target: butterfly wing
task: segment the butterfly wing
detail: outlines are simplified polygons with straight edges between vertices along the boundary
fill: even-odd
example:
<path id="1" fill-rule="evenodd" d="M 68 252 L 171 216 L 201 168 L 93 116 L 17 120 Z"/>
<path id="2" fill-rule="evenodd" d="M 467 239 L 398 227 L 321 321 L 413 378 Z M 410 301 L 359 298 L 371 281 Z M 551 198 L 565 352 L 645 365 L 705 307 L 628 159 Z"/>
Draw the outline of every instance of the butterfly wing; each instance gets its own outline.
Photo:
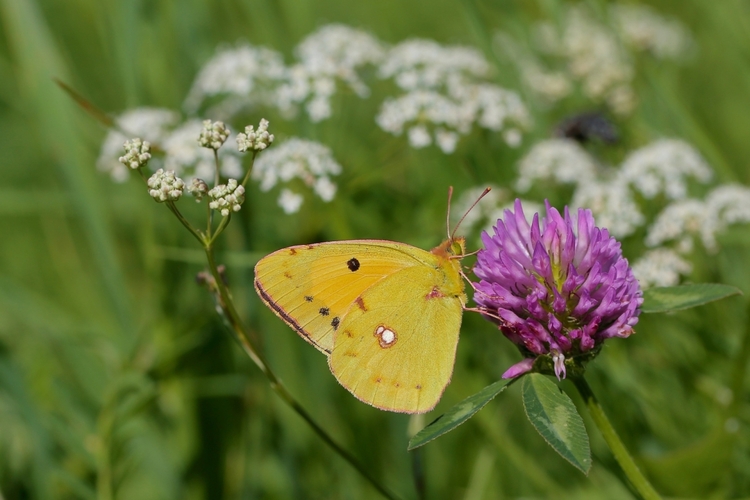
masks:
<path id="1" fill-rule="evenodd" d="M 440 263 L 434 255 L 428 254 L 435 261 L 433 266 L 423 265 L 404 269 L 365 290 L 354 302 L 336 331 L 334 346 L 329 359 L 330 368 L 340 383 L 362 401 L 384 410 L 409 413 L 423 413 L 432 409 L 440 398 L 452 375 L 465 297 L 456 261 Z"/>
<path id="2" fill-rule="evenodd" d="M 378 240 L 351 240 L 289 247 L 270 254 L 259 261 L 255 268 L 255 288 L 262 301 L 278 316 L 318 349 L 327 354 L 333 349 L 335 331 L 349 307 L 369 288 L 391 275 L 410 267 L 424 265 L 420 257 L 431 256 L 428 252 L 405 244 Z"/>

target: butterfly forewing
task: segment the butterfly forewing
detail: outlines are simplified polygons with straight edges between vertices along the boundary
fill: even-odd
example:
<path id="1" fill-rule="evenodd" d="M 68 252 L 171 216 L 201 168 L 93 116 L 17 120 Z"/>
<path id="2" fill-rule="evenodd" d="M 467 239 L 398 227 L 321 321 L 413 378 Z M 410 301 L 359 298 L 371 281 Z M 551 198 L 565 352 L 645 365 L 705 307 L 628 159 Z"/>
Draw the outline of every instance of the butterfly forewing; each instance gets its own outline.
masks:
<path id="1" fill-rule="evenodd" d="M 334 332 L 339 326 L 345 313 L 368 288 L 405 268 L 424 265 L 423 257 L 434 258 L 429 252 L 403 244 L 377 240 L 353 240 L 345 242 L 335 242 L 289 247 L 270 254 L 259 261 L 255 268 L 255 287 L 260 297 L 270 309 L 293 328 L 304 338 L 324 353 L 330 353 L 334 345 Z"/>
<path id="2" fill-rule="evenodd" d="M 432 256 L 436 265 L 407 268 L 370 287 L 354 300 L 335 334 L 334 348 L 329 359 L 330 368 L 340 383 L 362 401 L 385 410 L 409 413 L 421 413 L 431 410 L 440 398 L 451 377 L 459 334 L 464 301 L 463 284 L 452 262 L 444 261 L 442 267 L 436 257 Z"/>

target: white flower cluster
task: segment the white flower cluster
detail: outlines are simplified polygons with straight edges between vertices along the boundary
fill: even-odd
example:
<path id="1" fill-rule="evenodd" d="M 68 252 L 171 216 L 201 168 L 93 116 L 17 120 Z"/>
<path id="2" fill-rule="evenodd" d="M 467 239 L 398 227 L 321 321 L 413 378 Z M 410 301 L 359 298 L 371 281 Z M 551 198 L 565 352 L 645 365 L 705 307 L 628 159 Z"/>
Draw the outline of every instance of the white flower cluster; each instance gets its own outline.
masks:
<path id="1" fill-rule="evenodd" d="M 434 141 L 444 153 L 453 153 L 460 135 L 468 134 L 475 123 L 479 126 L 497 132 L 504 132 L 503 138 L 513 148 L 521 142 L 521 129 L 527 127 L 531 118 L 518 94 L 495 85 L 482 82 L 489 70 L 489 65 L 480 53 L 474 49 L 460 46 L 446 47 L 430 40 L 409 40 L 392 48 L 380 68 L 380 78 L 390 78 L 407 93 L 395 98 L 388 98 L 383 103 L 375 122 L 384 130 L 395 135 L 401 135 L 406 127 L 410 146 L 417 148 L 428 146 Z"/>
<path id="2" fill-rule="evenodd" d="M 393 79 L 397 86 L 406 91 L 438 88 L 445 85 L 455 84 L 456 80 L 471 81 L 486 77 L 489 71 L 489 64 L 479 51 L 470 47 L 456 46 L 443 46 L 431 40 L 417 39 L 411 39 L 396 45 L 389 50 L 379 69 L 379 76 L 384 79 Z"/>
<path id="3" fill-rule="evenodd" d="M 606 102 L 615 113 L 626 115 L 632 111 L 635 105 L 635 95 L 630 85 L 633 75 L 632 65 L 614 33 L 606 26 L 598 22 L 581 6 L 571 6 L 567 13 L 564 26 L 559 34 L 550 28 L 541 28 L 541 36 L 550 38 L 543 44 L 567 61 L 567 69 L 574 79 L 579 81 L 584 95 L 596 102 Z"/>
<path id="4" fill-rule="evenodd" d="M 672 286 L 679 283 L 680 277 L 689 274 L 692 270 L 692 265 L 673 250 L 668 248 L 657 248 L 646 253 L 633 263 L 632 268 L 634 274 L 642 289 L 658 286 Z"/>
<path id="5" fill-rule="evenodd" d="M 208 196 L 212 199 L 209 203 L 209 208 L 219 211 L 223 217 L 227 217 L 232 212 L 236 212 L 241 209 L 241 205 L 245 199 L 245 189 L 236 179 L 230 178 L 226 184 L 221 184 L 214 187 L 208 191 Z"/>
<path id="6" fill-rule="evenodd" d="M 575 191 L 570 205 L 575 208 L 582 207 L 591 209 L 596 219 L 597 225 L 607 228 L 611 234 L 617 238 L 621 238 L 631 234 L 645 223 L 646 219 L 637 204 L 628 186 L 616 174 L 613 178 L 600 180 L 592 179 L 582 179 Z"/>
<path id="7" fill-rule="evenodd" d="M 671 139 L 658 140 L 631 153 L 617 169 L 602 167 L 577 144 L 567 140 L 553 139 L 538 143 L 519 163 L 519 177 L 516 183 L 517 191 L 527 191 L 538 181 L 551 181 L 558 184 L 573 184 L 575 190 L 570 204 L 571 208 L 583 207 L 591 209 L 599 226 L 606 227 L 613 236 L 621 238 L 632 234 L 639 228 L 648 224 L 644 244 L 654 249 L 646 253 L 637 262 L 638 276 L 642 286 L 663 286 L 677 284 L 680 276 L 691 272 L 691 266 L 681 257 L 692 250 L 695 238 L 699 238 L 704 248 L 710 251 L 717 251 L 716 236 L 730 225 L 750 222 L 750 188 L 732 184 L 715 187 L 703 200 L 688 197 L 688 181 L 692 180 L 705 184 L 712 178 L 712 170 L 694 147 L 682 141 Z M 644 199 L 666 200 L 670 201 L 650 223 L 639 207 L 637 193 Z"/>
<path id="8" fill-rule="evenodd" d="M 247 150 L 260 151 L 264 150 L 274 141 L 275 137 L 273 134 L 269 134 L 268 131 L 269 122 L 265 119 L 261 119 L 256 131 L 252 125 L 246 126 L 245 132 L 237 135 L 236 140 L 239 152 L 246 152 Z"/>
<path id="9" fill-rule="evenodd" d="M 316 123 L 332 115 L 331 99 L 337 89 L 337 82 L 341 82 L 361 98 L 368 97 L 370 90 L 362 77 L 368 67 L 375 68 L 380 79 L 392 79 L 405 94 L 384 102 L 376 120 L 383 130 L 400 136 L 406 127 L 411 146 L 423 147 L 435 142 L 446 154 L 454 151 L 460 135 L 468 134 L 474 124 L 502 134 L 505 142 L 514 147 L 521 142 L 521 130 L 527 127 L 530 121 L 529 114 L 517 93 L 486 83 L 490 65 L 477 50 L 468 47 L 444 46 L 429 40 L 409 40 L 389 48 L 370 34 L 341 24 L 325 25 L 303 40 L 294 51 L 298 61 L 287 68 L 279 54 L 268 49 L 245 46 L 222 51 L 204 67 L 197 78 L 187 102 L 187 109 L 196 110 L 209 97 L 224 94 L 227 102 L 219 102 L 213 114 L 231 114 L 241 110 L 243 105 L 259 103 L 275 107 L 291 117 L 302 105 L 312 121 Z"/>
<path id="10" fill-rule="evenodd" d="M 171 132 L 163 141 L 161 145 L 165 152 L 164 163 L 164 168 L 173 170 L 179 174 L 189 178 L 196 177 L 206 179 L 213 179 L 216 165 L 213 151 L 200 146 L 196 138 L 200 136 L 204 127 L 200 120 L 189 120 Z M 231 148 L 220 148 L 218 152 L 221 168 L 221 174 L 227 177 L 241 177 L 243 173 L 242 167 L 238 151 Z"/>
<path id="11" fill-rule="evenodd" d="M 172 170 L 178 175 L 188 179 L 193 177 L 206 178 L 213 178 L 216 163 L 213 152 L 201 146 L 197 139 L 204 133 L 204 124 L 198 120 L 190 120 L 179 124 L 179 114 L 165 109 L 145 108 L 137 108 L 123 114 L 116 119 L 117 127 L 126 133 L 147 139 L 150 144 L 158 144 L 160 149 L 164 152 L 164 156 L 151 158 L 149 162 L 150 170 L 155 171 L 159 169 Z M 99 169 L 108 172 L 115 182 L 124 182 L 127 178 L 129 168 L 117 160 L 119 151 L 127 137 L 118 131 L 113 130 L 108 133 L 102 146 L 97 163 Z M 227 177 L 240 177 L 243 171 L 238 151 L 228 148 L 222 148 L 218 151 L 221 162 L 221 174 Z"/>
<path id="12" fill-rule="evenodd" d="M 174 171 L 159 169 L 148 179 L 147 184 L 149 188 L 149 193 L 157 202 L 176 201 L 181 197 L 185 188 L 185 183 L 180 178 L 176 176 Z"/>
<path id="13" fill-rule="evenodd" d="M 329 202 L 334 198 L 337 188 L 331 177 L 340 174 L 342 170 L 341 166 L 336 162 L 329 148 L 317 142 L 296 138 L 291 138 L 280 145 L 258 157 L 255 163 L 252 175 L 253 179 L 258 180 L 262 191 L 268 191 L 280 183 L 287 185 L 295 179 L 301 180 L 303 184 L 310 188 L 324 201 Z M 279 205 L 288 213 L 295 213 L 301 205 L 302 199 L 300 194 L 285 186 L 278 200 Z"/>
<path id="14" fill-rule="evenodd" d="M 368 33 L 340 24 L 330 24 L 321 28 L 303 40 L 294 52 L 300 62 L 288 69 L 288 79 L 277 90 L 277 105 L 283 110 L 289 110 L 301 102 L 308 101 L 305 108 L 312 121 L 317 122 L 330 117 L 332 111 L 330 100 L 336 89 L 336 79 L 340 80 L 347 85 L 360 97 L 368 97 L 369 89 L 357 72 L 364 67 L 378 64 L 382 61 L 385 51 L 381 42 Z"/>
<path id="15" fill-rule="evenodd" d="M 210 120 L 204 120 L 202 129 L 199 136 L 198 141 L 202 147 L 217 150 L 221 147 L 230 135 L 230 131 L 224 123 L 220 121 L 213 122 Z"/>
<path id="16" fill-rule="evenodd" d="M 101 171 L 108 172 L 115 182 L 124 182 L 128 177 L 129 168 L 118 160 L 119 153 L 123 147 L 123 143 L 131 137 L 139 137 L 144 138 L 151 143 L 160 143 L 168 135 L 170 130 L 179 120 L 179 114 L 171 110 L 155 108 L 135 108 L 124 113 L 115 119 L 117 129 L 111 129 L 104 140 L 97 161 L 97 168 Z M 152 165 L 158 163 L 152 161 Z"/>
<path id="17" fill-rule="evenodd" d="M 190 194 L 194 196 L 194 197 L 198 203 L 202 200 L 203 196 L 208 193 L 208 187 L 207 183 L 203 180 L 198 178 L 193 178 L 190 185 L 187 189 Z"/>
<path id="18" fill-rule="evenodd" d="M 649 51 L 657 57 L 664 59 L 682 57 L 691 43 L 690 33 L 680 22 L 662 17 L 649 7 L 633 4 L 611 6 L 608 19 L 598 19 L 583 5 L 579 3 L 561 11 L 561 23 L 544 20 L 534 25 L 532 44 L 540 51 L 536 55 L 506 33 L 499 33 L 495 40 L 501 50 L 506 53 L 518 68 L 521 77 L 525 84 L 548 103 L 554 103 L 573 94 L 575 81 L 579 84 L 582 94 L 596 103 L 605 103 L 614 113 L 628 115 L 637 104 L 632 84 L 634 73 L 632 58 L 639 52 Z M 542 63 L 540 57 L 549 61 Z"/>
<path id="19" fill-rule="evenodd" d="M 551 139 L 537 143 L 532 147 L 519 163 L 518 168 L 519 174 L 516 184 L 516 189 L 521 192 L 525 192 L 530 189 L 534 181 L 548 179 L 560 184 L 577 184 L 586 180 L 595 178 L 597 174 L 597 166 L 594 160 L 577 142 L 567 139 Z"/>
<path id="20" fill-rule="evenodd" d="M 196 111 L 207 98 L 219 95 L 225 95 L 238 98 L 238 100 L 253 103 L 267 99 L 272 95 L 278 85 L 286 80 L 288 71 L 280 53 L 263 47 L 255 47 L 248 45 L 241 45 L 235 48 L 223 48 L 211 59 L 202 68 L 195 80 L 186 100 L 186 108 L 192 112 Z"/>
<path id="21" fill-rule="evenodd" d="M 676 59 L 684 56 L 692 44 L 691 35 L 681 22 L 664 17 L 646 5 L 632 4 L 615 4 L 610 7 L 610 16 L 621 37 L 625 43 L 640 51 L 649 51 L 656 57 L 662 59 Z"/>
<path id="22" fill-rule="evenodd" d="M 734 184 L 720 186 L 714 189 L 706 196 L 705 200 L 691 199 L 679 200 L 667 206 L 658 216 L 649 229 L 646 239 L 646 244 L 653 247 L 669 242 L 676 242 L 678 250 L 682 252 L 687 252 L 691 250 L 694 236 L 700 237 L 703 246 L 714 253 L 717 249 L 716 235 L 733 224 L 750 222 L 750 188 Z"/>
<path id="23" fill-rule="evenodd" d="M 630 154 L 622 164 L 621 173 L 625 181 L 631 185 L 647 198 L 653 198 L 662 192 L 670 199 L 683 199 L 687 194 L 686 177 L 692 177 L 703 183 L 708 182 L 712 176 L 711 169 L 695 148 L 683 141 L 672 139 L 661 139 Z"/>
<path id="24" fill-rule="evenodd" d="M 561 184 L 574 184 L 575 190 L 572 201 L 573 207 L 590 207 L 598 222 L 609 229 L 614 236 L 623 237 L 631 234 L 647 221 L 633 195 L 635 191 L 650 199 L 662 193 L 669 199 L 683 199 L 687 194 L 687 179 L 692 178 L 702 183 L 709 181 L 712 173 L 710 168 L 695 149 L 683 141 L 671 139 L 658 140 L 631 153 L 617 170 L 597 167 L 596 160 L 574 141 L 563 139 L 550 139 L 536 144 L 519 163 L 519 176 L 515 187 L 522 192 L 528 191 L 536 181 L 545 180 Z"/>
<path id="25" fill-rule="evenodd" d="M 336 90 L 336 81 L 340 80 L 362 98 L 370 94 L 368 89 L 358 72 L 368 65 L 376 65 L 380 63 L 385 52 L 381 42 L 368 33 L 340 24 L 332 24 L 324 26 L 303 40 L 294 51 L 298 61 L 287 67 L 281 54 L 266 48 L 243 45 L 230 49 L 223 49 L 204 66 L 194 83 L 186 103 L 188 110 L 195 111 L 210 97 L 222 95 L 228 97 L 222 109 L 229 114 L 239 111 L 246 105 L 263 104 L 276 107 L 288 115 L 293 115 L 299 105 L 305 103 L 305 109 L 312 121 L 317 122 L 330 117 L 332 111 L 330 101 Z"/>
<path id="26" fill-rule="evenodd" d="M 132 170 L 136 170 L 146 164 L 151 157 L 150 150 L 150 143 L 147 141 L 143 141 L 139 138 L 135 138 L 127 141 L 122 145 L 126 152 L 124 156 L 119 157 L 118 161 Z"/>

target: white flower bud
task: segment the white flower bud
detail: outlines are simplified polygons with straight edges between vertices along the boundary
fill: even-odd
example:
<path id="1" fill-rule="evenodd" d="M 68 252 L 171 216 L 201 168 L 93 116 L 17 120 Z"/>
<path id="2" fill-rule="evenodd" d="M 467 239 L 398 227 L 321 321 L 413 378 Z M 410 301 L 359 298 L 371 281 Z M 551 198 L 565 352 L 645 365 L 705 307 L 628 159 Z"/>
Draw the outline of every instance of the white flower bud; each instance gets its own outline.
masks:
<path id="1" fill-rule="evenodd" d="M 140 168 L 147 163 L 151 157 L 150 150 L 150 143 L 139 138 L 135 138 L 127 141 L 123 144 L 126 154 L 118 158 L 119 162 L 120 162 L 129 168 L 135 170 Z"/>
<path id="2" fill-rule="evenodd" d="M 203 129 L 200 134 L 199 139 L 200 145 L 207 148 L 218 150 L 228 138 L 230 131 L 223 122 L 219 121 L 215 122 L 211 122 L 211 120 L 205 120 L 203 123 Z"/>
<path id="3" fill-rule="evenodd" d="M 252 125 L 246 126 L 244 133 L 239 133 L 236 138 L 239 152 L 245 152 L 249 150 L 261 151 L 267 148 L 274 140 L 274 135 L 268 133 L 268 128 L 269 122 L 265 119 L 261 119 L 256 131 Z"/>
<path id="4" fill-rule="evenodd" d="M 220 212 L 222 216 L 226 217 L 232 212 L 236 212 L 240 210 L 241 206 L 245 199 L 245 190 L 244 186 L 240 185 L 236 179 L 229 179 L 227 183 L 216 186 L 208 191 L 208 196 L 212 199 L 209 203 L 209 207 Z"/>
<path id="5" fill-rule="evenodd" d="M 174 171 L 170 170 L 166 171 L 160 169 L 148 179 L 147 184 L 149 188 L 149 193 L 157 202 L 176 201 L 182 196 L 185 188 L 185 184 L 182 179 L 176 176 Z"/>
<path id="6" fill-rule="evenodd" d="M 208 187 L 205 181 L 201 179 L 197 178 L 193 178 L 191 184 L 188 188 L 188 192 L 196 198 L 196 202 L 201 202 L 202 198 L 208 191 Z"/>

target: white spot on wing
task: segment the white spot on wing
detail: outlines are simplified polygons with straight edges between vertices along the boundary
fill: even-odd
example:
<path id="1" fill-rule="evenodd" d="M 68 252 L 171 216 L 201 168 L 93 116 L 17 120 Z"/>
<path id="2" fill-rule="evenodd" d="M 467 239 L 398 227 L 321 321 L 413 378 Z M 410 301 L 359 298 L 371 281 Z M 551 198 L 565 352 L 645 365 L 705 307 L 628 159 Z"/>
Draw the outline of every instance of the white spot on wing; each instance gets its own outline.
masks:
<path id="1" fill-rule="evenodd" d="M 377 337 L 381 348 L 386 348 L 390 347 L 396 343 L 397 339 L 397 335 L 395 331 L 388 327 L 383 325 L 379 325 L 374 332 L 374 336 Z"/>

